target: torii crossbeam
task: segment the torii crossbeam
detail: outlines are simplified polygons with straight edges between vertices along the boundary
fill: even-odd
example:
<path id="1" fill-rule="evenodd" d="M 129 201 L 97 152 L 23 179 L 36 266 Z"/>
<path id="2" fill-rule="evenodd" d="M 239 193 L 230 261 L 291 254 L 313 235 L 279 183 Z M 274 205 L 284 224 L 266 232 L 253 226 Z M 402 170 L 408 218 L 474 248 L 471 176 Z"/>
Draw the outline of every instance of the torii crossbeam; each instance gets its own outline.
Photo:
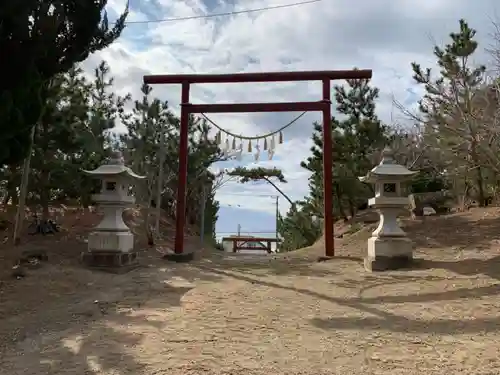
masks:
<path id="1" fill-rule="evenodd" d="M 218 74 L 151 75 L 144 76 L 144 83 L 149 85 L 158 84 L 182 84 L 181 99 L 180 138 L 179 153 L 179 179 L 177 192 L 175 254 L 180 255 L 184 253 L 184 233 L 186 210 L 186 197 L 188 149 L 188 120 L 190 114 L 199 113 L 271 112 L 284 112 L 321 111 L 323 115 L 323 173 L 324 195 L 324 217 L 325 257 L 334 257 L 334 236 L 333 195 L 332 186 L 333 174 L 331 116 L 331 80 L 370 79 L 372 75 L 372 70 L 338 70 L 336 71 L 311 71 Z M 190 104 L 190 88 L 191 84 L 217 83 L 284 82 L 293 81 L 322 81 L 322 99 L 318 101 L 302 102 L 217 104 Z"/>

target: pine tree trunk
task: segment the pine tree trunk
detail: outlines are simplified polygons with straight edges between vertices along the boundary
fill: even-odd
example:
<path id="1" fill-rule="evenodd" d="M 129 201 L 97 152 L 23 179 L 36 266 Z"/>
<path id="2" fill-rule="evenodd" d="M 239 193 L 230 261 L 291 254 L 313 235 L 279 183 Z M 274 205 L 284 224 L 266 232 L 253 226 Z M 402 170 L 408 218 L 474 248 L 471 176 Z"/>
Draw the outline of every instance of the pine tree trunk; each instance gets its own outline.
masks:
<path id="1" fill-rule="evenodd" d="M 86 193 L 83 193 L 80 199 L 81 204 L 83 208 L 88 208 L 92 203 L 91 195 Z"/>
<path id="2" fill-rule="evenodd" d="M 5 195 L 3 200 L 2 203 L 5 208 L 9 202 L 11 198 L 11 196 L 9 192 L 10 191 L 6 191 L 6 195 Z"/>
<path id="3" fill-rule="evenodd" d="M 290 204 L 291 205 L 295 204 L 294 203 L 291 199 L 291 198 L 286 195 L 281 189 L 268 178 L 267 177 L 263 177 L 263 179 L 276 189 Z"/>
<path id="4" fill-rule="evenodd" d="M 353 201 L 352 197 L 350 195 L 348 198 L 348 202 L 351 218 L 351 219 L 354 218 L 356 211 Z"/>
<path id="5" fill-rule="evenodd" d="M 339 185 L 335 183 L 334 186 L 334 191 L 337 198 L 339 209 L 340 214 L 344 221 L 348 220 L 347 216 L 344 210 L 341 199 L 341 192 L 340 187 Z"/>
<path id="6" fill-rule="evenodd" d="M 31 156 L 33 148 L 36 129 L 36 124 L 32 129 L 31 133 L 30 146 L 28 150 L 28 154 L 24 162 L 22 174 L 22 178 L 20 190 L 19 203 L 16 215 L 15 223 L 14 228 L 13 239 L 14 245 L 20 245 L 20 233 L 23 225 L 25 213 L 25 204 L 29 179 L 30 166 L 31 160 Z"/>
<path id="7" fill-rule="evenodd" d="M 486 200 L 483 183 L 482 169 L 481 167 L 477 167 L 477 172 L 476 170 L 477 175 L 476 182 L 478 186 L 479 201 L 479 205 L 482 207 L 486 206 Z"/>
<path id="8" fill-rule="evenodd" d="M 147 238 L 147 242 L 149 246 L 155 246 L 155 240 L 152 229 L 150 225 L 151 209 L 151 202 L 153 198 L 152 187 L 148 181 L 146 181 L 146 190 L 143 196 L 142 200 L 145 204 L 144 217 L 144 231 Z M 146 197 L 144 200 L 144 196 Z"/>
<path id="9" fill-rule="evenodd" d="M 479 159 L 477 151 L 477 145 L 474 140 L 471 144 L 471 157 L 473 161 L 474 165 L 476 169 L 476 182 L 478 190 L 478 197 L 479 205 L 483 208 L 486 204 L 486 202 L 483 182 L 484 182 L 483 176 L 482 169 L 480 165 Z"/>
<path id="10" fill-rule="evenodd" d="M 163 189 L 164 179 L 164 174 L 165 152 L 165 135 L 161 134 L 161 140 L 159 154 L 160 154 L 159 161 L 159 165 L 157 185 L 156 198 L 156 207 L 155 228 L 156 236 L 160 236 L 161 207 L 161 194 Z"/>
<path id="11" fill-rule="evenodd" d="M 17 179 L 17 167 L 13 166 L 12 165 L 9 169 L 10 178 L 7 183 L 7 194 L 4 201 L 4 205 L 8 204 L 11 199 L 12 201 L 12 206 L 13 206 L 17 205 L 19 201 L 18 196 L 17 187 L 15 183 Z"/>
<path id="12" fill-rule="evenodd" d="M 40 177 L 40 182 L 39 180 L 40 185 L 39 190 L 40 188 L 40 204 L 42 207 L 42 220 L 49 220 L 49 209 L 50 197 L 48 184 L 49 182 L 50 172 L 44 168 L 41 172 Z"/>
<path id="13" fill-rule="evenodd" d="M 10 196 L 12 201 L 12 206 L 15 206 L 19 204 L 19 196 L 17 191 L 14 187 L 9 193 Z"/>
<path id="14" fill-rule="evenodd" d="M 49 150 L 50 137 L 49 130 L 49 126 L 46 121 L 42 121 L 42 124 L 39 135 L 38 140 L 41 145 L 41 151 L 43 151 L 41 165 L 40 177 L 38 190 L 40 191 L 40 204 L 42 207 L 42 220 L 49 220 L 49 215 L 50 193 L 49 189 L 50 171 L 48 167 L 52 154 Z"/>

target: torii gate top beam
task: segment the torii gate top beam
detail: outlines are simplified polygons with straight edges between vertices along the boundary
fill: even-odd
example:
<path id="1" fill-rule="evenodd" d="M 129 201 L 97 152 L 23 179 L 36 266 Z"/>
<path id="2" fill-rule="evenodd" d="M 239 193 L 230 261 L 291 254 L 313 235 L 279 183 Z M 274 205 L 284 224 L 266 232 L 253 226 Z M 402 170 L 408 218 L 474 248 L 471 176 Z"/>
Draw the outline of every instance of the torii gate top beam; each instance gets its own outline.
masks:
<path id="1" fill-rule="evenodd" d="M 280 82 L 303 81 L 315 81 L 347 79 L 372 79 L 372 70 L 334 70 L 332 71 L 308 71 L 276 72 L 246 73 L 222 74 L 190 74 L 168 75 L 144 75 L 144 84 L 181 84 L 185 83 L 190 84 L 217 83 L 241 83 L 264 82 Z"/>

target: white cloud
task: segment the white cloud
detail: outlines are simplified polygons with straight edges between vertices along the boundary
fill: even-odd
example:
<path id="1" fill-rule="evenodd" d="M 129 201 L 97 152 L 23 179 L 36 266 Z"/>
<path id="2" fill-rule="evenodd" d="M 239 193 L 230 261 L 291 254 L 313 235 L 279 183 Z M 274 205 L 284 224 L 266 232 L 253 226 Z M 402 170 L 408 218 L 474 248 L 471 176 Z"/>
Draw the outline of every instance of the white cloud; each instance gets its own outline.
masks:
<path id="1" fill-rule="evenodd" d="M 355 6 L 349 0 L 324 0 L 314 4 L 239 15 L 160 23 L 129 25 L 120 39 L 106 50 L 90 57 L 85 66 L 91 70 L 102 58 L 109 63 L 115 78 L 117 94 L 130 93 L 139 98 L 143 74 L 212 73 L 288 70 L 317 70 L 346 69 L 356 67 L 373 69 L 373 84 L 381 89 L 377 112 L 383 120 L 389 121 L 393 111 L 392 96 L 401 102 L 410 102 L 416 93 L 422 92 L 412 82 L 410 63 L 415 60 L 426 66 L 433 63 L 431 35 L 439 43 L 445 41 L 449 33 L 457 28 L 459 18 L 464 17 L 479 31 L 479 38 L 485 41 L 489 30 L 489 15 L 495 13 L 494 1 L 473 2 L 462 0 L 426 0 L 416 5 L 409 0 L 392 1 L 386 0 L 375 1 L 359 0 Z M 192 88 L 192 103 L 312 100 L 320 99 L 321 92 L 320 85 L 315 83 L 300 83 L 270 84 L 234 84 L 198 85 Z M 150 0 L 137 3 L 132 0 L 130 20 L 135 21 L 197 16 L 213 13 L 285 4 L 287 0 Z M 300 199 L 307 191 L 307 174 L 298 164 L 309 155 L 312 122 L 320 120 L 318 113 L 305 116 L 285 133 L 285 143 L 278 147 L 275 162 L 263 161 L 258 165 L 282 168 L 289 182 L 279 186 L 294 199 Z M 237 134 L 252 136 L 278 128 L 292 119 L 297 113 L 280 114 L 216 114 L 209 116 L 223 127 Z M 272 206 L 255 203 L 262 198 L 228 194 L 276 194 L 271 186 L 253 186 L 233 183 L 225 186 L 217 195 L 223 204 L 233 204 L 256 210 L 275 210 Z M 173 109 L 177 111 L 180 98 L 180 88 L 176 86 L 155 86 L 153 93 L 162 99 L 168 99 Z M 125 0 L 112 0 L 107 3 L 111 15 L 120 13 L 126 4 Z M 283 198 L 282 210 L 288 208 Z"/>

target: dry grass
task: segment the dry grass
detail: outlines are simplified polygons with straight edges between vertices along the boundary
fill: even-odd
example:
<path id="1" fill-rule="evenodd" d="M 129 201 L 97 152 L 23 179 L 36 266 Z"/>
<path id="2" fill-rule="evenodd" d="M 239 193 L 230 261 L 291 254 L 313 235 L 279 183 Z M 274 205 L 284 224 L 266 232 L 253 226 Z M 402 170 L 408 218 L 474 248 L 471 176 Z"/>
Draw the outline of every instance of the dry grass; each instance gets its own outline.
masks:
<path id="1" fill-rule="evenodd" d="M 0 375 L 55 374 L 230 374 L 234 375 L 261 374 L 442 374 L 467 373 L 471 375 L 498 373 L 499 362 L 500 298 L 500 269 L 497 239 L 500 232 L 500 217 L 497 210 L 476 210 L 468 213 L 408 223 L 406 228 L 418 245 L 419 266 L 412 270 L 374 274 L 364 272 L 360 263 L 370 231 L 366 229 L 336 241 L 338 259 L 320 263 L 313 260 L 322 253 L 321 243 L 309 249 L 269 258 L 207 256 L 203 260 L 187 265 L 162 262 L 154 251 L 143 251 L 142 268 L 125 275 L 111 275 L 87 271 L 71 261 L 61 265 L 54 261 L 19 281 L 5 281 L 0 288 L 0 335 L 3 339 L 0 355 Z M 68 259 L 79 250 L 75 246 L 65 246 Z"/>

